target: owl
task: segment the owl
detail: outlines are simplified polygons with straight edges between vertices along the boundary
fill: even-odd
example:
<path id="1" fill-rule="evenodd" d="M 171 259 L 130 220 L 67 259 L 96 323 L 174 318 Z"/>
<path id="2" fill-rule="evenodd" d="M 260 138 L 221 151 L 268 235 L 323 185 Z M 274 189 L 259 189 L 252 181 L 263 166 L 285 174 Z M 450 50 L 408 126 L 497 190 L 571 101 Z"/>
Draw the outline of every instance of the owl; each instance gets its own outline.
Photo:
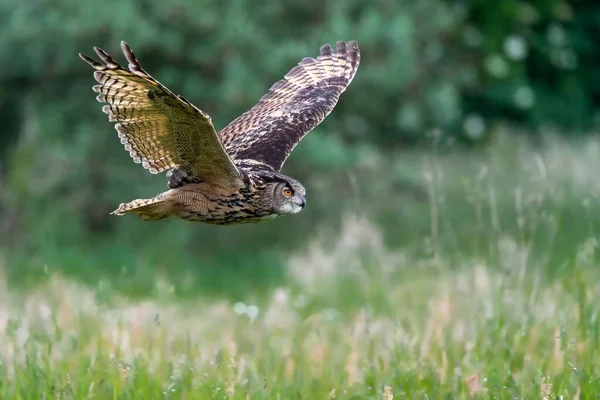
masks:
<path id="1" fill-rule="evenodd" d="M 147 221 L 159 220 L 173 216 L 186 220 L 222 225 L 260 222 L 299 212 L 306 206 L 306 190 L 299 181 L 282 173 L 281 168 L 296 145 L 331 112 L 354 77 L 360 62 L 360 52 L 356 41 L 340 42 L 334 48 L 328 44 L 321 46 L 320 55 L 315 58 L 305 57 L 279 81 L 249 110 L 235 119 L 217 133 L 211 117 L 180 95 L 176 95 L 146 72 L 127 43 L 121 41 L 121 48 L 128 63 L 128 69 L 124 68 L 102 49 L 94 47 L 100 63 L 80 53 L 79 57 L 94 69 L 94 78 L 99 84 L 93 86 L 98 101 L 105 104 L 101 109 L 115 125 L 120 140 L 135 163 L 139 163 L 152 174 L 165 173 L 168 190 L 148 199 L 139 199 L 122 204 L 110 214 L 121 216 L 130 212 Z"/>

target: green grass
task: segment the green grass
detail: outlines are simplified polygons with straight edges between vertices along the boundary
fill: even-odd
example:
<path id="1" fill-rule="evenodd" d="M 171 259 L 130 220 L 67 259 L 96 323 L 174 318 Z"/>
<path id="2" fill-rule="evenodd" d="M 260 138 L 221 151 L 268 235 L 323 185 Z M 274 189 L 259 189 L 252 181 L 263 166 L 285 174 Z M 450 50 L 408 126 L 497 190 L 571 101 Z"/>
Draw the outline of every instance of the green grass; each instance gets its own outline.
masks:
<path id="1" fill-rule="evenodd" d="M 215 293 L 180 296 L 177 289 L 184 281 L 148 266 L 146 279 L 153 285 L 152 296 L 132 297 L 125 292 L 77 282 L 65 274 L 50 272 L 44 282 L 27 290 L 13 286 L 8 278 L 0 280 L 0 398 L 197 399 L 286 399 L 497 398 L 591 399 L 600 397 L 600 272 L 597 257 L 596 222 L 598 144 L 593 139 L 581 144 L 551 143 L 542 149 L 499 143 L 491 154 L 467 156 L 457 153 L 404 161 L 422 167 L 429 200 L 403 204 L 402 216 L 375 226 L 376 215 L 348 213 L 335 235 L 324 227 L 303 247 L 285 257 L 277 277 L 259 290 L 245 290 L 242 282 L 249 272 L 226 275 L 238 292 L 219 296 Z M 389 248 L 390 232 L 406 232 L 411 227 L 427 226 L 426 235 L 411 237 L 410 244 Z M 372 207 L 394 209 L 388 196 Z"/>

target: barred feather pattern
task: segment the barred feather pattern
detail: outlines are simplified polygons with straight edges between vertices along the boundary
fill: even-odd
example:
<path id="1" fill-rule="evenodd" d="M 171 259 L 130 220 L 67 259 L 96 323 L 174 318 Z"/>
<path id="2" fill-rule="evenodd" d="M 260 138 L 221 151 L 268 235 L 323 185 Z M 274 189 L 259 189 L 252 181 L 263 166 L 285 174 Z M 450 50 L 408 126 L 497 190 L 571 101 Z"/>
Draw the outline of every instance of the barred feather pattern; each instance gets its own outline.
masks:
<path id="1" fill-rule="evenodd" d="M 101 108 L 109 117 L 109 121 L 113 122 L 123 145 L 135 162 L 139 163 L 151 173 L 156 174 L 171 169 L 181 167 L 192 172 L 195 176 L 204 181 L 222 185 L 241 185 L 241 175 L 225 151 L 209 116 L 181 96 L 176 95 L 144 71 L 127 43 L 121 41 L 121 48 L 128 62 L 129 71 L 125 69 L 103 50 L 99 48 L 93 48 L 101 61 L 100 63 L 80 53 L 81 58 L 95 69 L 94 78 L 99 84 L 94 86 L 93 90 L 98 93 L 97 100 L 102 103 L 108 103 Z"/>
<path id="2" fill-rule="evenodd" d="M 307 133 L 324 120 L 331 112 L 336 105 L 341 94 L 353 80 L 360 62 L 360 52 L 356 41 L 344 42 L 339 41 L 334 50 L 330 44 L 323 45 L 317 58 L 305 58 L 285 75 L 284 79 L 276 82 L 254 107 L 233 121 L 218 134 L 228 153 L 235 160 L 252 159 L 269 165 L 276 170 L 280 170 L 285 161 L 295 147 Z"/>

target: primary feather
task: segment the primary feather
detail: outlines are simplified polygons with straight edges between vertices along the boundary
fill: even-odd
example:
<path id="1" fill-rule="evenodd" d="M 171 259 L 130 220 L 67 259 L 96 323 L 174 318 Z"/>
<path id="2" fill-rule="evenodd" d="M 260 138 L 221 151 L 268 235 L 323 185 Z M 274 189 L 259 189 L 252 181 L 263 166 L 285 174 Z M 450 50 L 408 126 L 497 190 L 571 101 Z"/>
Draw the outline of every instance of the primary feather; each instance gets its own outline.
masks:
<path id="1" fill-rule="evenodd" d="M 156 174 L 173 168 L 184 167 L 203 180 L 217 184 L 239 183 L 241 175 L 225 151 L 218 137 L 210 117 L 182 97 L 174 94 L 144 71 L 127 44 L 122 41 L 121 46 L 128 62 L 128 71 L 121 66 L 102 49 L 94 48 L 102 63 L 97 62 L 87 56 L 80 54 L 81 58 L 95 69 L 94 77 L 99 84 L 92 87 L 98 94 L 97 101 L 107 103 L 102 109 L 109 117 L 109 121 L 116 122 L 115 127 L 124 146 L 136 163 L 141 163 L 149 172 Z"/>
<path id="2" fill-rule="evenodd" d="M 322 121 L 333 110 L 341 94 L 352 81 L 360 63 L 360 55 L 357 41 L 337 42 L 335 51 L 329 44 L 323 45 L 317 58 L 305 58 L 285 75 L 284 79 L 276 82 L 254 107 L 234 120 L 218 133 L 230 157 L 236 160 L 251 159 L 267 164 L 276 170 L 280 170 L 284 162 L 301 139 Z"/>

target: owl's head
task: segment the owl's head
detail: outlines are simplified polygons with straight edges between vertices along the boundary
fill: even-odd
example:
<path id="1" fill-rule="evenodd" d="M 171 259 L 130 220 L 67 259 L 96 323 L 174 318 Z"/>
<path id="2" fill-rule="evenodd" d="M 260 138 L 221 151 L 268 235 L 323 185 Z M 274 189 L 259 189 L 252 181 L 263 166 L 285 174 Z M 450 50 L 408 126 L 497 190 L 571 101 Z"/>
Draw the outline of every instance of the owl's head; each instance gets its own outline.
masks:
<path id="1" fill-rule="evenodd" d="M 294 214 L 299 212 L 306 206 L 306 189 L 296 180 L 287 176 L 283 176 L 276 181 L 271 183 L 271 187 L 273 203 L 273 210 L 279 214 Z"/>

